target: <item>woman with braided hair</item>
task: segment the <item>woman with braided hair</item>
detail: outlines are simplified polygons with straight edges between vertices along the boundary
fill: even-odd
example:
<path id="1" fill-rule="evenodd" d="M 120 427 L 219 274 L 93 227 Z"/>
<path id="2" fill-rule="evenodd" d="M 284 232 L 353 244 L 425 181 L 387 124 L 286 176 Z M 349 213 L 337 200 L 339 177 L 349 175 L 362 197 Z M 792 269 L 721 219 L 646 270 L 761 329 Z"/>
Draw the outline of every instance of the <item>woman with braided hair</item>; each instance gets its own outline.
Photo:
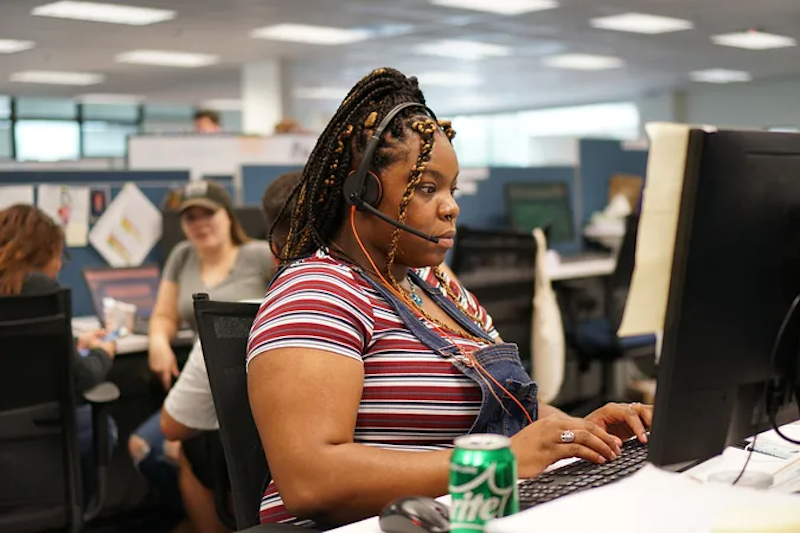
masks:
<path id="1" fill-rule="evenodd" d="M 599 463 L 617 456 L 623 438 L 636 435 L 643 440 L 653 412 L 648 406 L 610 404 L 583 419 L 572 418 L 536 400 L 537 387 L 521 366 L 516 346 L 503 343 L 489 316 L 472 295 L 439 268 L 453 242 L 459 209 L 454 198 L 459 170 L 450 123 L 436 120 L 415 80 L 393 69 L 379 69 L 366 76 L 352 89 L 317 142 L 291 199 L 295 203 L 288 240 L 281 250 L 282 267 L 269 290 L 251 330 L 248 349 L 248 384 L 251 406 L 273 477 L 262 499 L 260 521 L 329 527 L 377 514 L 390 500 L 407 495 L 438 496 L 447 493 L 449 459 L 454 438 L 467 433 L 501 433 L 510 437 L 522 477 L 532 477 L 557 460 L 575 456 Z"/>

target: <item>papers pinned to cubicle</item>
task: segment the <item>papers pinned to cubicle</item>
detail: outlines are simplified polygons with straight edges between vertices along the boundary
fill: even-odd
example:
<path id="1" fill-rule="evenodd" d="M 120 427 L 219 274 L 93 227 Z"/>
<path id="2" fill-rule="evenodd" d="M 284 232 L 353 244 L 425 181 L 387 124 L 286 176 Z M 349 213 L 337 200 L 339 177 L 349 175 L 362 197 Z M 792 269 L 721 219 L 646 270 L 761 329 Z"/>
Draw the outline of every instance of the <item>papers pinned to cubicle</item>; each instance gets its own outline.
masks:
<path id="1" fill-rule="evenodd" d="M 162 228 L 162 216 L 160 211 L 142 192 L 134 183 L 127 183 L 108 207 L 89 233 L 89 240 L 94 248 L 102 255 L 109 264 L 116 267 L 141 265 L 150 251 L 161 238 Z"/>
<path id="2" fill-rule="evenodd" d="M 648 158 L 648 166 L 637 238 L 635 267 L 622 322 L 618 334 L 622 337 L 663 333 L 668 300 L 684 177 L 689 139 L 690 127 L 686 125 L 666 123 L 650 123 L 645 127 L 651 142 Z"/>
<path id="3" fill-rule="evenodd" d="M 64 229 L 66 245 L 70 247 L 84 247 L 88 245 L 89 220 L 89 188 L 84 186 L 73 186 L 54 184 L 43 184 L 38 187 L 38 193 L 37 206 L 59 224 Z"/>
<path id="4" fill-rule="evenodd" d="M 31 205 L 34 203 L 34 189 L 32 185 L 20 185 L 18 186 L 4 186 L 0 187 L 0 210 L 3 210 L 14 205 L 20 204 Z"/>

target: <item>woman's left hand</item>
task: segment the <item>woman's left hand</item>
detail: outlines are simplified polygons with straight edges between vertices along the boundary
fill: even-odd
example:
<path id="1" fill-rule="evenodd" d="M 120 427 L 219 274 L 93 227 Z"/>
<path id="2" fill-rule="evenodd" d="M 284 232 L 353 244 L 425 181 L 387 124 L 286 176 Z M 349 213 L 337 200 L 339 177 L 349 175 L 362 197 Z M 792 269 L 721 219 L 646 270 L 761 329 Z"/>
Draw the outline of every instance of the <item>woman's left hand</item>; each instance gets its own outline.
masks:
<path id="1" fill-rule="evenodd" d="M 609 433 L 618 437 L 624 441 L 635 435 L 642 444 L 647 442 L 646 430 L 652 425 L 653 406 L 636 403 L 627 404 L 609 403 L 585 417 Z"/>

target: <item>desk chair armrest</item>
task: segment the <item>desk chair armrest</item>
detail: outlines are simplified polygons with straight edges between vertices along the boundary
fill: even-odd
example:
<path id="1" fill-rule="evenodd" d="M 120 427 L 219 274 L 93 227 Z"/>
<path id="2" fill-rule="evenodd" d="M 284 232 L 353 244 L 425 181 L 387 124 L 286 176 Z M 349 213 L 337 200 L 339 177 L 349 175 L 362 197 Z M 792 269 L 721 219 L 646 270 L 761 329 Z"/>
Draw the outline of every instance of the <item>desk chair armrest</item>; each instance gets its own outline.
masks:
<path id="1" fill-rule="evenodd" d="M 109 411 L 112 403 L 120 397 L 120 391 L 115 384 L 108 382 L 103 382 L 83 394 L 84 399 L 92 406 L 93 452 L 96 469 L 96 478 L 95 483 L 96 489 L 91 502 L 85 507 L 84 520 L 89 521 L 96 517 L 102 509 L 105 501 L 107 490 L 107 484 L 108 466 L 110 459 L 112 443 L 109 437 Z"/>
<path id="2" fill-rule="evenodd" d="M 94 406 L 97 404 L 109 404 L 117 400 L 120 396 L 119 388 L 113 383 L 109 382 L 103 382 L 83 393 L 83 396 L 86 401 Z"/>
<path id="3" fill-rule="evenodd" d="M 281 524 L 260 524 L 262 525 L 255 526 L 242 530 L 237 531 L 236 533 L 320 533 L 318 530 L 291 525 Z"/>

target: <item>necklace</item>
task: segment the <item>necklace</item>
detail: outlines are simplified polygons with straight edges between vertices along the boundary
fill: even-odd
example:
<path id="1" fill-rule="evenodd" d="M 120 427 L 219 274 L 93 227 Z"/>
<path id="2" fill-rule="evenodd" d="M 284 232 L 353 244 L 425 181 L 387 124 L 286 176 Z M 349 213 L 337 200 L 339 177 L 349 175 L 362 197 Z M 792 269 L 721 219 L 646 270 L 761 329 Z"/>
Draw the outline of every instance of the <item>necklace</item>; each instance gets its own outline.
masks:
<path id="1" fill-rule="evenodd" d="M 411 290 L 407 290 L 398 284 L 395 289 L 411 308 L 412 301 L 419 314 L 429 322 L 440 329 L 444 331 L 462 338 L 466 338 L 480 344 L 485 344 L 490 341 L 471 334 L 461 328 L 456 329 L 435 318 L 423 309 L 421 297 L 416 292 L 415 284 L 412 283 L 410 278 L 407 277 Z M 470 313 L 450 289 L 449 284 L 445 283 L 445 278 L 434 268 L 435 275 L 440 284 L 444 285 L 447 296 L 460 310 L 481 327 L 485 331 L 481 321 L 474 314 Z M 371 269 L 361 266 L 349 257 L 336 243 L 331 243 L 339 250 L 334 250 L 328 249 L 328 253 L 335 252 L 333 255 L 350 264 L 353 269 L 365 274 L 370 273 L 382 280 L 386 278 Z"/>
<path id="2" fill-rule="evenodd" d="M 422 299 L 417 293 L 417 289 L 416 285 L 412 282 L 410 278 L 407 279 L 409 285 L 409 289 L 407 290 L 404 289 L 410 298 L 418 307 L 422 307 Z"/>

